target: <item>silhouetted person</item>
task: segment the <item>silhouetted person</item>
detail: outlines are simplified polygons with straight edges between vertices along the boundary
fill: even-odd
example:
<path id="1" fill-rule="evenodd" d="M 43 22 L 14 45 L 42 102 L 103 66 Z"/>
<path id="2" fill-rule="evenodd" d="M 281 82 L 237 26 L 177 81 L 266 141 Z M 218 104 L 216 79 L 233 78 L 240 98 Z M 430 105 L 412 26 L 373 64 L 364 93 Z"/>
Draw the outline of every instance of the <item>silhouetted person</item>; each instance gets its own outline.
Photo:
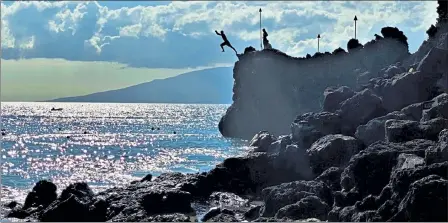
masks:
<path id="1" fill-rule="evenodd" d="M 221 49 L 222 48 L 222 52 L 226 52 L 225 51 L 223 47 L 226 46 L 227 46 L 233 49 L 237 55 L 237 52 L 235 48 L 231 45 L 226 36 L 224 33 L 224 31 L 221 31 L 219 34 L 215 29 L 215 33 L 220 36 L 221 36 L 224 41 L 224 42 L 220 44 Z"/>
<path id="2" fill-rule="evenodd" d="M 271 44 L 270 44 L 268 39 L 267 38 L 268 34 L 265 29 L 261 30 L 263 31 L 263 41 L 264 49 L 270 49 L 272 48 Z"/>

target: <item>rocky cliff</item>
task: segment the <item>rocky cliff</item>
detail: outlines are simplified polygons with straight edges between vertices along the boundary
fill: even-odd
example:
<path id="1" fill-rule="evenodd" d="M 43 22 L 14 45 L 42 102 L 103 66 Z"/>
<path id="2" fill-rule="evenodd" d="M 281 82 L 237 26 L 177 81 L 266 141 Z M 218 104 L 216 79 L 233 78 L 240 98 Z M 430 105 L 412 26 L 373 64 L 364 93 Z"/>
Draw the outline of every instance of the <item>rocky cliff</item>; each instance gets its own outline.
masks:
<path id="1" fill-rule="evenodd" d="M 431 43 L 427 42 L 424 47 L 411 58 L 408 52 L 407 43 L 395 38 L 383 38 L 376 35 L 377 39 L 367 43 L 364 47 L 334 54 L 328 53 L 317 55 L 311 58 L 294 58 L 276 50 L 268 50 L 245 52 L 235 64 L 234 73 L 233 102 L 218 125 L 223 136 L 249 139 L 260 130 L 265 130 L 277 135 L 286 134 L 289 130 L 289 125 L 298 114 L 321 110 L 324 106 L 323 101 L 324 97 L 323 93 L 330 86 L 336 87 L 347 86 L 356 90 L 369 83 L 370 79 L 377 77 L 389 76 L 406 71 L 423 55 L 425 55 L 430 47 Z"/>

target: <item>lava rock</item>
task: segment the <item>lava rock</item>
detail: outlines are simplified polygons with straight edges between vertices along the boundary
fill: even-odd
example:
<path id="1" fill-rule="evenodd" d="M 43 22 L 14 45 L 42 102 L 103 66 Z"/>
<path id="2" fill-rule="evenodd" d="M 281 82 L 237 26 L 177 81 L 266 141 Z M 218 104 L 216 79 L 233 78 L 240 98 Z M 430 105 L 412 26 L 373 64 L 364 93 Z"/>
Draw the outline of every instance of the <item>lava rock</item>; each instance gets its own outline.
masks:
<path id="1" fill-rule="evenodd" d="M 367 147 L 377 141 L 386 141 L 385 129 L 385 125 L 386 121 L 391 119 L 398 120 L 411 120 L 411 118 L 402 112 L 395 111 L 384 116 L 378 117 L 371 120 L 367 123 L 363 125 L 358 126 L 354 135 L 363 142 Z"/>
<path id="2" fill-rule="evenodd" d="M 355 94 L 353 90 L 346 86 L 342 86 L 338 88 L 332 87 L 327 88 L 324 92 L 324 96 L 323 111 L 330 112 L 334 112 L 339 109 L 340 109 L 340 104 L 347 99 L 352 97 Z"/>
<path id="3" fill-rule="evenodd" d="M 382 104 L 382 99 L 376 95 L 369 89 L 365 89 L 362 91 L 357 93 L 352 97 L 342 102 L 341 107 L 337 112 L 342 119 L 342 123 L 344 123 L 344 132 L 348 133 L 348 135 L 352 135 L 355 133 L 357 126 L 365 124 L 371 119 L 382 116 L 386 114 L 386 112 Z"/>
<path id="4" fill-rule="evenodd" d="M 23 209 L 27 209 L 31 207 L 37 207 L 41 205 L 46 208 L 50 204 L 57 199 L 57 195 L 56 191 L 57 189 L 56 185 L 49 181 L 45 180 L 40 180 L 42 181 L 37 182 L 30 193 L 28 193 L 27 197 L 26 197 Z"/>
<path id="5" fill-rule="evenodd" d="M 343 168 L 333 167 L 331 167 L 326 170 L 314 180 L 317 181 L 321 181 L 328 185 L 331 189 L 333 191 L 337 191 L 341 190 L 340 181 L 341 174 L 343 170 Z"/>
<path id="6" fill-rule="evenodd" d="M 332 205 L 333 201 L 331 190 L 327 185 L 322 182 L 314 181 L 293 181 L 295 182 L 285 183 L 279 185 L 266 188 L 262 191 L 262 197 L 265 203 L 265 206 L 262 212 L 262 217 L 271 217 L 275 215 L 279 209 L 287 205 L 295 203 L 308 196 L 317 196 L 329 205 Z"/>
<path id="7" fill-rule="evenodd" d="M 69 198 L 71 193 L 72 194 L 81 201 L 84 202 L 90 202 L 92 199 L 94 195 L 93 191 L 90 188 L 87 184 L 88 183 L 83 182 L 79 183 L 80 182 L 71 184 L 61 192 L 61 194 L 59 198 L 61 200 L 65 200 Z"/>
<path id="8" fill-rule="evenodd" d="M 352 156 L 360 151 L 362 147 L 360 142 L 356 139 L 350 136 L 346 136 L 339 134 L 335 135 L 328 135 L 321 138 L 312 144 L 312 146 L 306 151 L 310 157 L 311 164 L 315 173 L 318 174 L 331 167 L 345 167 L 348 162 Z"/>
<path id="9" fill-rule="evenodd" d="M 409 141 L 415 139 L 422 139 L 437 140 L 438 135 L 443 129 L 448 128 L 448 120 L 441 118 L 437 118 L 424 122 L 418 123 L 420 122 L 405 120 L 387 120 L 385 124 L 386 134 L 386 140 L 389 142 L 402 142 Z"/>
<path id="10" fill-rule="evenodd" d="M 267 152 L 270 146 L 273 142 L 277 140 L 276 137 L 270 134 L 266 131 L 260 131 L 260 132 L 256 134 L 250 142 L 250 146 L 253 147 L 254 147 L 254 152 Z"/>
<path id="11" fill-rule="evenodd" d="M 432 119 L 440 117 L 440 118 L 444 118 L 448 119 L 448 95 L 447 93 L 443 93 L 433 99 L 432 100 L 425 103 L 426 108 L 423 112 L 421 121 L 428 121 Z"/>
<path id="12" fill-rule="evenodd" d="M 64 222 L 71 221 L 69 222 L 91 221 L 89 214 L 89 207 L 85 204 L 80 201 L 75 195 L 72 194 L 71 193 L 67 199 L 60 202 L 56 202 L 51 204 L 50 206 L 45 209 L 39 219 L 40 221 L 53 222 Z"/>
<path id="13" fill-rule="evenodd" d="M 308 196 L 293 204 L 287 205 L 277 211 L 275 218 L 279 219 L 283 219 L 285 218 L 293 220 L 297 220 L 307 218 L 317 218 L 323 220 L 327 220 L 327 213 L 331 210 L 327 203 L 323 201 L 319 198 L 315 196 Z"/>
<path id="14" fill-rule="evenodd" d="M 438 135 L 439 140 L 436 146 L 433 146 L 429 148 L 425 151 L 425 160 L 427 164 L 431 164 L 439 162 L 443 162 L 448 161 L 448 129 L 445 129 L 440 132 L 439 137 Z"/>
<path id="15" fill-rule="evenodd" d="M 336 114 L 328 112 L 322 112 L 318 113 L 306 113 L 297 117 L 291 125 L 292 137 L 292 141 L 302 148 L 308 148 L 317 140 L 323 136 L 330 134 L 337 134 L 341 133 L 341 118 Z"/>
<path id="16" fill-rule="evenodd" d="M 448 184 L 447 180 L 435 175 L 431 175 L 414 182 L 410 186 L 409 191 L 401 202 L 398 208 L 398 213 L 391 218 L 390 221 L 415 222 L 419 221 L 422 222 L 448 222 L 448 217 L 447 213 L 448 207 L 448 202 L 447 198 Z"/>

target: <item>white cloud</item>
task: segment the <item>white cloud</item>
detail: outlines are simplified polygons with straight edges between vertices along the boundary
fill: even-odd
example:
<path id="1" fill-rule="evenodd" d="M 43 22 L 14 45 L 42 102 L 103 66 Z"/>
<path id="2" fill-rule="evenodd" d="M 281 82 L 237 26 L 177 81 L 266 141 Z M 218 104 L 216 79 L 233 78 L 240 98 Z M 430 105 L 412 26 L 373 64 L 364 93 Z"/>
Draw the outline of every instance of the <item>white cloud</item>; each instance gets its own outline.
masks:
<path id="1" fill-rule="evenodd" d="M 32 36 L 26 40 L 25 40 L 18 46 L 22 49 L 32 49 L 34 47 L 35 37 L 36 36 Z"/>
<path id="2" fill-rule="evenodd" d="M 269 31 L 269 39 L 274 47 L 297 56 L 301 56 L 316 49 L 316 35 L 321 33 L 321 51 L 331 51 L 338 47 L 345 47 L 348 40 L 353 37 L 354 30 L 353 21 L 354 15 L 358 15 L 358 38 L 363 42 L 373 39 L 373 33 L 380 33 L 380 28 L 386 26 L 396 26 L 405 32 L 408 37 L 412 32 L 419 33 L 426 31 L 430 24 L 435 23 L 437 3 L 433 1 L 411 2 L 374 1 L 370 2 L 362 1 L 344 2 L 328 1 L 317 2 L 313 1 L 287 2 L 232 2 L 226 1 L 214 2 L 174 1 L 164 5 L 123 7 L 116 9 L 109 8 L 105 2 L 63 2 L 59 1 L 45 2 L 35 1 L 25 2 L 21 1 L 6 5 L 1 2 L 2 16 L 2 47 L 8 48 L 21 47 L 20 42 L 24 37 L 17 38 L 17 29 L 31 29 L 25 39 L 34 36 L 33 43 L 39 43 L 42 34 L 32 32 L 33 27 L 10 27 L 9 20 L 22 10 L 33 7 L 40 12 L 45 12 L 49 10 L 56 10 L 54 14 L 48 16 L 46 23 L 48 31 L 60 35 L 68 31 L 73 36 L 83 29 L 83 33 L 79 38 L 74 40 L 85 44 L 99 54 L 103 52 L 103 48 L 119 42 L 124 43 L 126 37 L 142 37 L 153 38 L 163 41 L 171 34 L 180 34 L 184 38 L 201 39 L 214 34 L 213 30 L 224 30 L 233 42 L 245 42 L 257 44 L 259 37 L 259 15 L 258 8 L 262 8 L 263 27 Z M 87 26 L 87 21 L 95 26 Z M 87 27 L 91 30 L 86 31 Z"/>

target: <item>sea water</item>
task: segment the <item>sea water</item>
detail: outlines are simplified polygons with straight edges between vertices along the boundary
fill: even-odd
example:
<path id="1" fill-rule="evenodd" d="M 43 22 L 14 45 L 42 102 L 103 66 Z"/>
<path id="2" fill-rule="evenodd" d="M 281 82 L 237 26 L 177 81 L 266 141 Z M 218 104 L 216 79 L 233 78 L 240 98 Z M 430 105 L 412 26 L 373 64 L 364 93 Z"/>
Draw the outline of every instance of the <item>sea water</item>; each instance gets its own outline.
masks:
<path id="1" fill-rule="evenodd" d="M 1 129 L 7 134 L 1 137 L 1 161 L 2 173 L 1 180 L 2 188 L 1 192 L 2 202 L 13 200 L 23 202 L 26 195 L 38 180 L 49 179 L 57 185 L 59 192 L 69 184 L 75 182 L 86 182 L 97 192 L 109 187 L 125 185 L 150 173 L 156 176 L 161 173 L 173 171 L 185 173 L 206 172 L 227 157 L 244 154 L 247 150 L 247 141 L 234 140 L 223 138 L 217 128 L 220 117 L 224 114 L 228 105 L 147 104 L 66 103 L 9 103 L 1 102 Z M 62 108 L 62 111 L 51 111 L 52 108 Z"/>

